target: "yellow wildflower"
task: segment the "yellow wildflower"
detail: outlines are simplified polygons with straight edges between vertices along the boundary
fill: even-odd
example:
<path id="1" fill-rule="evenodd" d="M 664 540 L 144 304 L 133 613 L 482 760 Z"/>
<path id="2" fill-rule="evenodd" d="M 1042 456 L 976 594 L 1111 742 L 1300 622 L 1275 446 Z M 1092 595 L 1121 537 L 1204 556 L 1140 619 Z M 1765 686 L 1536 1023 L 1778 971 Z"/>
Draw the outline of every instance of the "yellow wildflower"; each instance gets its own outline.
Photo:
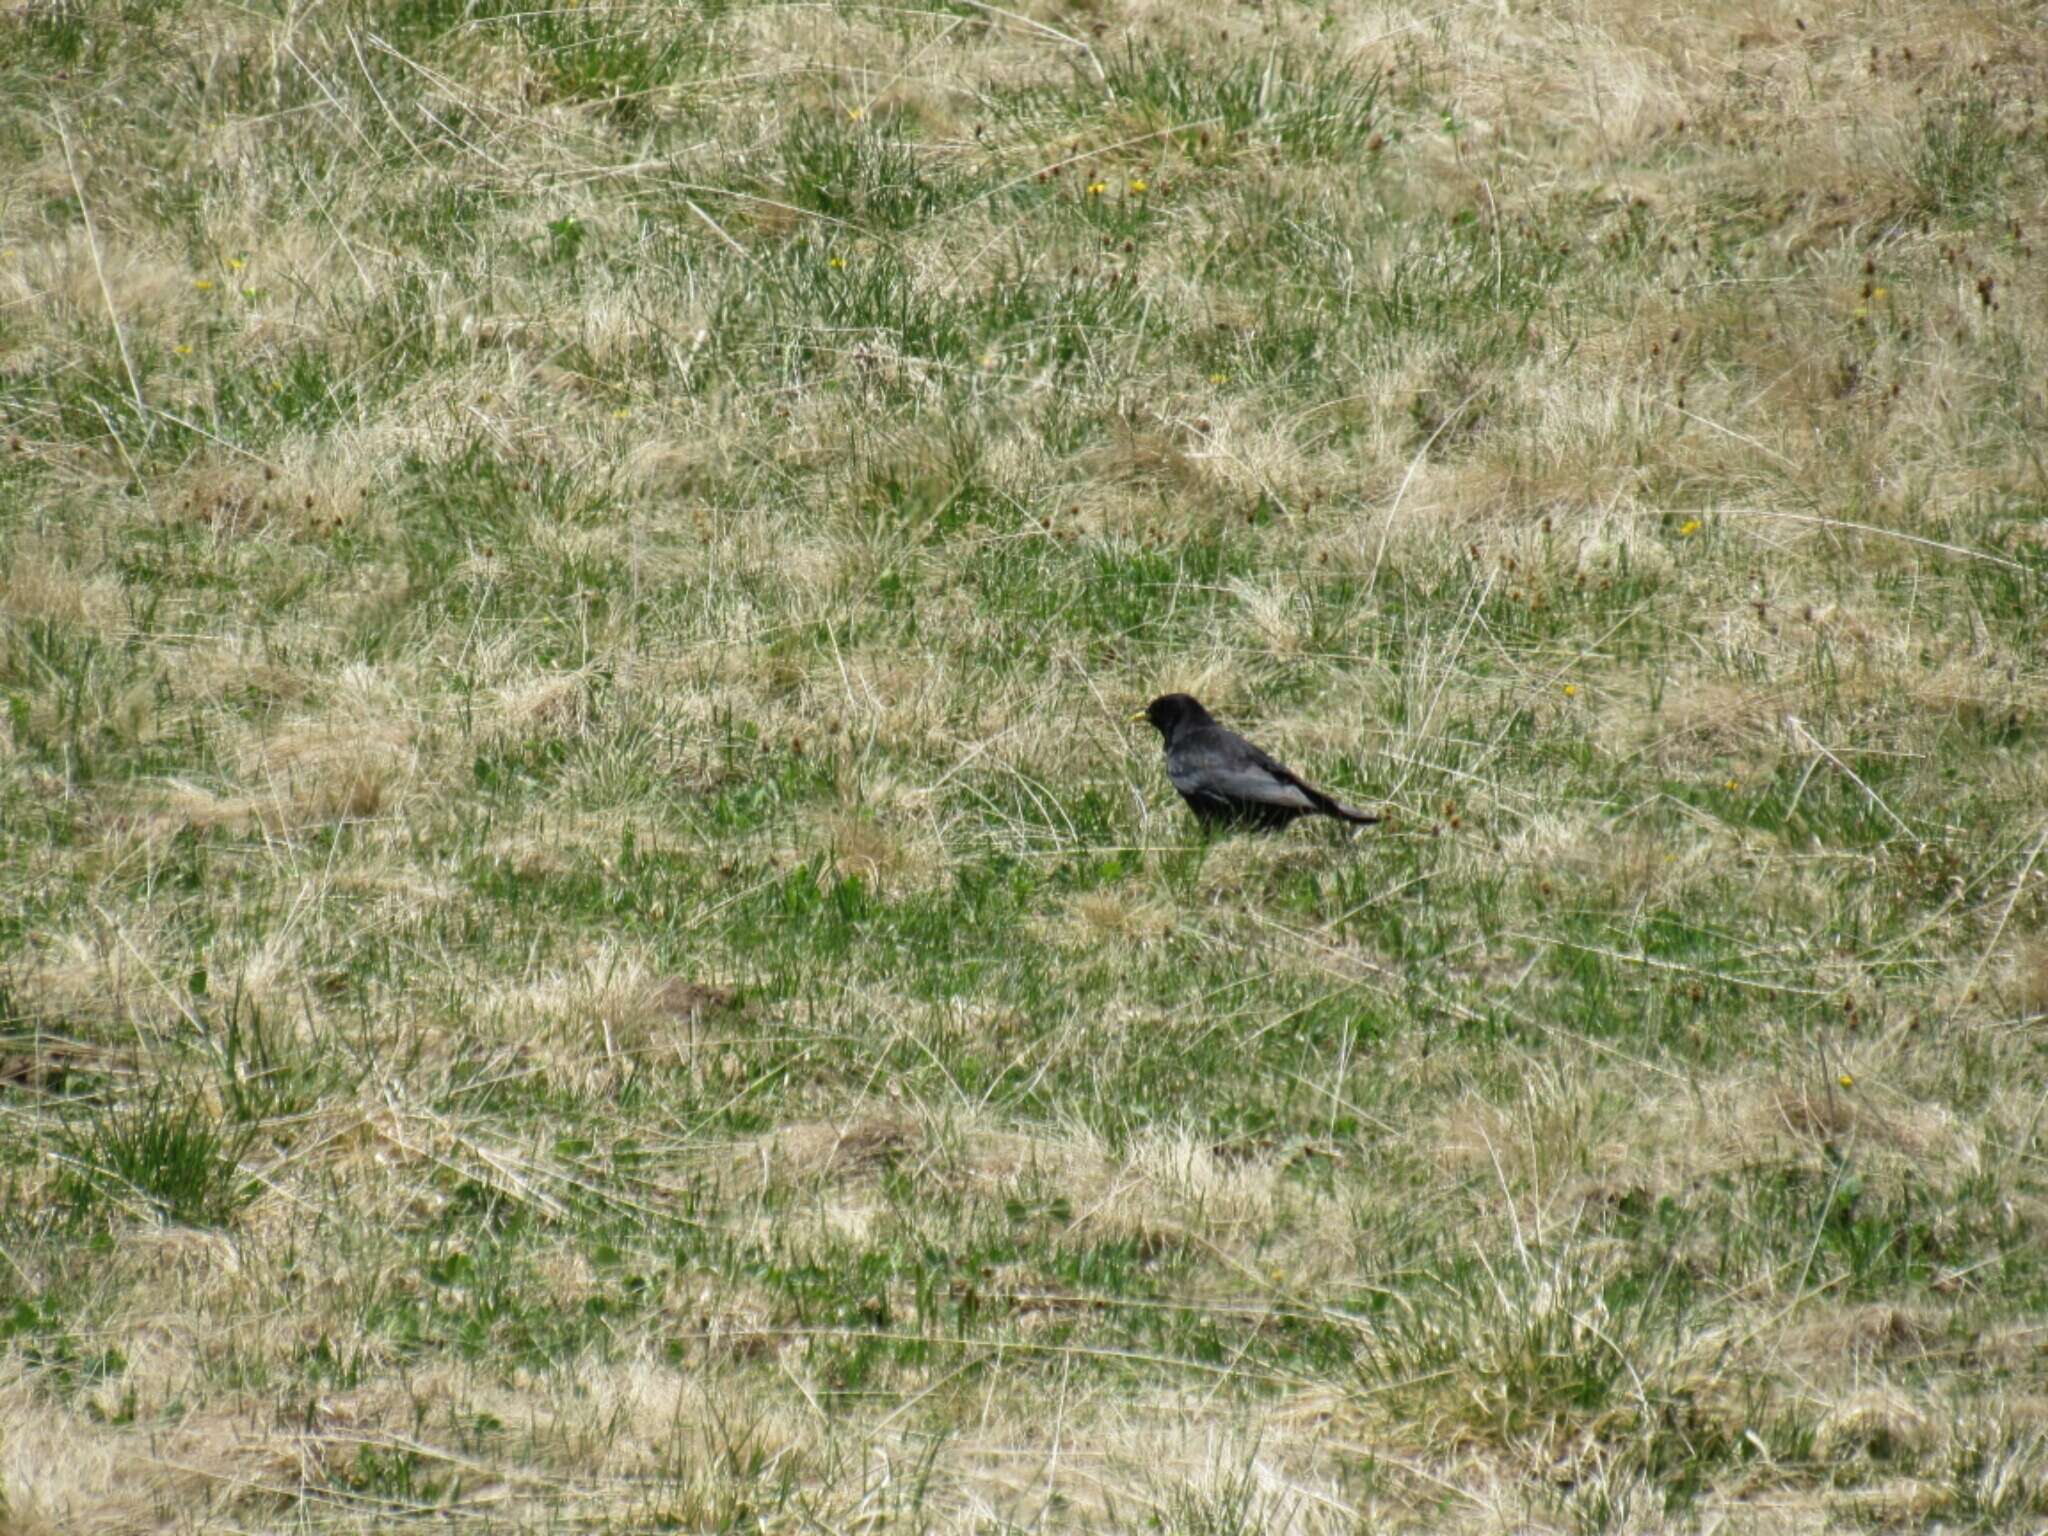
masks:
<path id="1" fill-rule="evenodd" d="M 1690 538 L 1694 536 L 1700 531 L 1702 524 L 1697 518 L 1686 520 L 1679 530 L 1680 538 Z"/>
<path id="2" fill-rule="evenodd" d="M 215 286 L 211 279 L 200 278 L 195 280 L 194 286 L 197 291 L 204 292 L 211 291 Z"/>
<path id="3" fill-rule="evenodd" d="M 1086 189 L 1086 194 L 1090 197 L 1098 197 L 1104 195 L 1108 189 L 1107 182 L 1096 180 L 1089 183 Z"/>
<path id="4" fill-rule="evenodd" d="M 1133 194 L 1142 194 L 1148 190 L 1148 182 L 1142 178 L 1133 178 L 1129 183 L 1129 191 Z"/>
<path id="5" fill-rule="evenodd" d="M 1576 696 L 1577 690 L 1576 685 L 1572 683 L 1565 683 L 1561 689 L 1565 697 L 1572 698 Z"/>

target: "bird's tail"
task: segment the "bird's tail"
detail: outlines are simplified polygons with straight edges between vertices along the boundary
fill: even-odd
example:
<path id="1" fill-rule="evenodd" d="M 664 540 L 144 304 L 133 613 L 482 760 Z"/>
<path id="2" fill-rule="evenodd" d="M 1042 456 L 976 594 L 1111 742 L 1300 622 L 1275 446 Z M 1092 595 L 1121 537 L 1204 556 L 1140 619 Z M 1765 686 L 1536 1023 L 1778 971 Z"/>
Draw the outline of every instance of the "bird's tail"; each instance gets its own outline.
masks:
<path id="1" fill-rule="evenodd" d="M 1323 794 L 1319 808 L 1327 815 L 1346 822 L 1359 825 L 1371 825 L 1380 823 L 1383 819 L 1382 815 L 1363 812 Z"/>

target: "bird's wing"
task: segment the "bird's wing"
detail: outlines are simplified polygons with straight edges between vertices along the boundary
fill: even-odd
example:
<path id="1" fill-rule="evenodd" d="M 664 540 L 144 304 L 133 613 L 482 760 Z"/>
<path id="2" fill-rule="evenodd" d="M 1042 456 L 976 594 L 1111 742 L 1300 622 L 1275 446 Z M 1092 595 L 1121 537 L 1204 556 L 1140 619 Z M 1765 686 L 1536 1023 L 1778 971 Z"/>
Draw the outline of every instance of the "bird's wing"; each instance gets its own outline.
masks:
<path id="1" fill-rule="evenodd" d="M 1169 757 L 1169 775 L 1177 790 L 1311 812 L 1322 808 L 1320 796 L 1294 774 L 1248 741 L 1227 733 L 1217 733 L 1223 739 L 1193 743 L 1179 762 Z"/>
<path id="2" fill-rule="evenodd" d="M 1255 745 L 1245 741 L 1245 746 L 1259 769 L 1273 778 L 1280 787 L 1266 798 L 1270 804 L 1304 805 L 1307 809 L 1359 824 L 1372 824 L 1381 820 L 1380 816 L 1360 811 L 1311 785 Z M 1301 800 L 1275 797 L 1290 793 L 1302 796 Z"/>
<path id="3" fill-rule="evenodd" d="M 1311 812 L 1320 808 L 1314 792 L 1283 771 L 1279 776 L 1260 765 L 1247 764 L 1222 767 L 1206 765 L 1183 785 L 1178 777 L 1175 786 L 1225 798 Z"/>

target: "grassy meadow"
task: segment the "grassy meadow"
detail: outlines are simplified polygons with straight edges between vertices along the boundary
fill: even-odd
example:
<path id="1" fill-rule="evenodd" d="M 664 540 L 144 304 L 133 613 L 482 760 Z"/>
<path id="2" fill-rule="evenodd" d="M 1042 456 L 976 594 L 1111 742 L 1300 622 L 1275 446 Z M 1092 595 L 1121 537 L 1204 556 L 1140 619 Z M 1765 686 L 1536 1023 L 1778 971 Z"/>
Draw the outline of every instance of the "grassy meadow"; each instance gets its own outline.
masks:
<path id="1" fill-rule="evenodd" d="M 650 0 L 11 0 L 0 8 L 0 1536 L 146 1531 L 1461 1533 L 1998 1531 L 2048 1528 L 2048 16 L 2039 3 L 1608 3 Z M 1181 688 L 1386 826 L 1202 840 L 1132 709 Z"/>

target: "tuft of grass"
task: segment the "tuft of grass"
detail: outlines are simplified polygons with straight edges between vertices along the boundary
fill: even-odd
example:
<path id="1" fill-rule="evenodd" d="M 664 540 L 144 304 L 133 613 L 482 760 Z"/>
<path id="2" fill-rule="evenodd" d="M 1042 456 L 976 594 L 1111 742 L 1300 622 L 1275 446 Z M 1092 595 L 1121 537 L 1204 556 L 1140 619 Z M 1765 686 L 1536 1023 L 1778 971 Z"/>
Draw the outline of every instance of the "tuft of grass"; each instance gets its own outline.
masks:
<path id="1" fill-rule="evenodd" d="M 1381 72 L 1369 63 L 1348 59 L 1323 48 L 1310 53 L 1281 45 L 1213 60 L 1179 47 L 1143 43 L 1128 35 L 1122 49 L 1103 58 L 1103 89 L 1135 126 L 1164 132 L 1201 161 L 1272 148 L 1287 160 L 1305 165 L 1338 160 L 1364 150 L 1386 118 L 1380 114 Z"/>
<path id="2" fill-rule="evenodd" d="M 96 1225 L 110 1220 L 116 1212 L 142 1209 L 174 1223 L 198 1226 L 225 1225 L 258 1191 L 241 1162 L 254 1140 L 251 1130 L 226 1124 L 222 1118 L 165 1083 L 155 1084 L 137 1100 L 111 1103 L 81 1113 L 60 1129 L 58 1151 L 67 1168 L 61 1190 L 74 1216 Z"/>
<path id="3" fill-rule="evenodd" d="M 1971 217 L 1989 208 L 2001 190 L 2015 150 L 2015 137 L 2002 121 L 1995 99 L 1984 93 L 1973 91 L 1929 104 L 1921 117 L 1918 148 L 1912 174 L 1922 209 L 1937 216 Z"/>

